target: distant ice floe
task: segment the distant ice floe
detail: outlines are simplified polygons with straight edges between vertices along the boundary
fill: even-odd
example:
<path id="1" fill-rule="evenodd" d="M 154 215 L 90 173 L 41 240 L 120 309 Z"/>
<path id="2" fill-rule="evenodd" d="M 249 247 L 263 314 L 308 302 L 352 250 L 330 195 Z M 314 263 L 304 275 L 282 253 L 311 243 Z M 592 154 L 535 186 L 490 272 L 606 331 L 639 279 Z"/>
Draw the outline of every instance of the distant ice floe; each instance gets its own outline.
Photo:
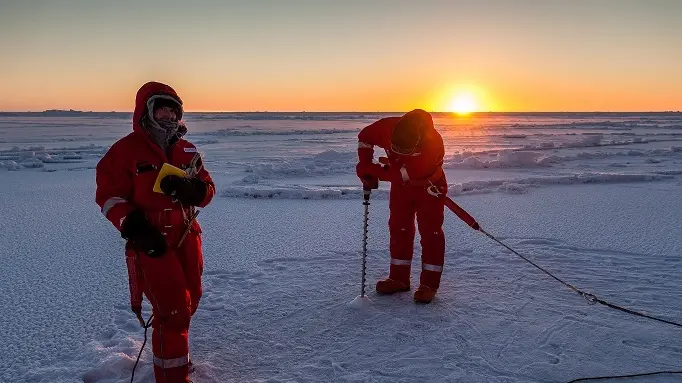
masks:
<path id="1" fill-rule="evenodd" d="M 529 151 L 520 151 L 509 149 L 503 149 L 498 152 L 495 159 L 489 160 L 481 159 L 471 152 L 465 152 L 453 155 L 448 160 L 444 162 L 444 168 L 474 169 L 493 168 L 528 167 L 547 166 L 551 164 L 551 157 L 545 156 L 541 153 Z"/>
<path id="2" fill-rule="evenodd" d="M 0 151 L 0 168 L 16 171 L 23 169 L 34 169 L 45 168 L 45 164 L 76 163 L 82 163 L 87 158 L 100 158 L 106 151 L 108 147 L 89 144 L 89 145 L 66 148 L 60 148 L 48 149 L 43 146 L 34 146 L 23 148 L 15 146 L 8 150 Z"/>
<path id="3" fill-rule="evenodd" d="M 473 152 L 467 151 L 447 157 L 444 162 L 444 169 L 475 169 L 498 168 L 520 168 L 547 167 L 552 165 L 571 161 L 623 157 L 645 157 L 648 163 L 661 163 L 660 157 L 668 157 L 682 154 L 682 146 L 672 146 L 668 148 L 616 151 L 607 152 L 603 151 L 585 151 L 569 155 L 547 155 L 541 152 L 523 150 L 505 149 L 497 151 L 496 155 L 491 151 L 479 152 Z M 487 159 L 493 155 L 494 159 Z"/>
<path id="4" fill-rule="evenodd" d="M 251 127 L 244 127 L 244 129 L 230 128 L 217 130 L 217 131 L 198 133 L 195 135 L 214 136 L 280 136 L 303 135 L 326 135 L 357 132 L 360 129 L 254 129 Z"/>
<path id="5" fill-rule="evenodd" d="M 237 198 L 270 199 L 303 199 L 308 200 L 343 199 L 356 199 L 362 197 L 362 189 L 358 187 L 335 188 L 333 187 L 309 187 L 292 185 L 290 186 L 273 187 L 265 185 L 252 187 L 236 186 L 224 188 L 220 191 L 220 197 Z M 384 190 L 374 190 L 372 193 L 372 198 L 386 199 L 388 195 L 388 191 Z"/>
<path id="6" fill-rule="evenodd" d="M 354 172 L 357 156 L 357 152 L 340 152 L 333 150 L 327 150 L 313 156 L 301 158 L 289 158 L 279 163 L 270 163 L 250 164 L 245 167 L 244 171 L 248 174 L 241 180 L 241 184 L 249 185 L 258 184 L 266 180 L 273 180 L 297 177 L 322 176 L 325 175 L 342 174 Z"/>
<path id="7" fill-rule="evenodd" d="M 523 150 L 546 151 L 551 150 L 583 148 L 590 149 L 601 147 L 623 146 L 641 144 L 665 142 L 682 142 L 682 134 L 668 133 L 653 133 L 641 135 L 634 133 L 618 133 L 610 134 L 606 138 L 603 133 L 593 132 L 585 132 L 581 133 L 566 133 L 561 135 L 540 133 L 531 135 L 517 134 L 501 134 L 503 135 L 489 134 L 488 137 L 506 139 L 508 144 L 516 144 L 516 141 L 526 140 L 531 142 L 524 143 L 518 142 L 519 146 L 511 149 L 518 150 Z M 542 138 L 543 140 L 536 141 L 538 138 Z"/>
<path id="8" fill-rule="evenodd" d="M 0 168 L 6 169 L 12 171 L 16 171 L 21 169 L 20 165 L 14 161 L 10 160 L 6 160 L 4 161 L 0 161 Z"/>
<path id="9" fill-rule="evenodd" d="M 221 141 L 216 139 L 199 139 L 197 140 L 191 140 L 196 146 L 200 146 L 204 145 L 215 144 L 221 143 Z"/>
<path id="10" fill-rule="evenodd" d="M 593 173 L 580 173 L 568 175 L 556 176 L 543 176 L 504 180 L 473 181 L 449 185 L 448 194 L 455 195 L 474 194 L 494 192 L 503 192 L 513 194 L 524 193 L 529 187 L 537 187 L 555 185 L 567 185 L 601 183 L 605 184 L 614 183 L 628 183 L 661 181 L 674 178 L 673 174 L 653 173 L 634 173 L 630 174 L 599 172 Z"/>
<path id="11" fill-rule="evenodd" d="M 244 113 L 232 112 L 230 113 L 188 113 L 187 120 L 203 121 L 212 120 L 240 120 L 263 121 L 341 121 L 366 120 L 371 121 L 390 116 L 399 115 L 399 113 L 363 113 L 341 112 L 337 113 L 333 112 L 326 113 L 322 112 L 308 113 L 303 112 L 293 113 L 259 112 L 250 112 Z"/>
<path id="12" fill-rule="evenodd" d="M 527 192 L 529 188 L 557 185 L 631 183 L 644 182 L 653 182 L 673 179 L 675 175 L 682 174 L 682 171 L 662 172 L 651 173 L 634 173 L 630 174 L 599 172 L 585 173 L 557 176 L 543 176 L 501 180 L 474 181 L 449 184 L 448 196 L 501 192 L 509 194 L 519 194 Z M 362 187 L 333 187 L 286 185 L 271 186 L 267 185 L 245 186 L 236 185 L 221 189 L 219 195 L 223 197 L 234 198 L 275 199 L 298 199 L 313 200 L 336 199 L 359 199 L 362 195 Z M 372 199 L 386 199 L 388 195 L 388 190 L 379 189 L 372 192 Z"/>
<path id="13" fill-rule="evenodd" d="M 549 154 L 543 151 L 516 149 L 491 150 L 475 152 L 466 151 L 446 157 L 443 165 L 444 169 L 522 169 L 545 168 L 573 161 L 588 161 L 598 159 L 614 159 L 613 164 L 603 164 L 604 168 L 613 167 L 629 167 L 629 161 L 620 161 L 615 158 L 640 157 L 644 163 L 655 164 L 661 163 L 665 158 L 674 158 L 682 153 L 682 146 L 672 146 L 667 148 L 643 149 L 633 149 L 614 151 L 591 150 L 577 151 L 573 148 L 564 154 Z M 237 181 L 237 187 L 268 185 L 275 183 L 293 184 L 297 181 L 286 182 L 289 179 L 354 174 L 357 161 L 356 151 L 343 151 L 327 150 L 312 156 L 299 158 L 285 157 L 269 163 L 246 164 L 243 169 L 245 174 L 241 180 Z M 582 145 L 597 143 L 599 136 L 589 136 L 580 141 Z M 263 194 L 258 191 L 246 193 L 268 198 L 272 194 L 269 190 Z M 505 192 L 517 192 L 523 188 L 504 185 Z M 310 192 L 297 190 L 296 193 L 312 194 Z M 325 189 L 324 193 L 334 193 Z M 242 193 L 240 188 L 236 193 Z M 340 192 L 340 196 L 346 195 Z"/>
<path id="14" fill-rule="evenodd" d="M 566 123 L 546 123 L 542 124 L 530 123 L 526 124 L 522 123 L 509 124 L 508 127 L 519 129 L 591 129 L 608 131 L 615 130 L 619 131 L 637 129 L 646 129 L 661 128 L 674 130 L 677 129 L 682 129 L 682 125 L 677 123 L 678 119 L 673 116 L 670 122 L 664 119 L 641 119 L 638 121 L 612 121 L 608 120 L 602 121 L 574 121 Z M 592 118 L 587 113 L 582 115 L 587 118 Z"/>

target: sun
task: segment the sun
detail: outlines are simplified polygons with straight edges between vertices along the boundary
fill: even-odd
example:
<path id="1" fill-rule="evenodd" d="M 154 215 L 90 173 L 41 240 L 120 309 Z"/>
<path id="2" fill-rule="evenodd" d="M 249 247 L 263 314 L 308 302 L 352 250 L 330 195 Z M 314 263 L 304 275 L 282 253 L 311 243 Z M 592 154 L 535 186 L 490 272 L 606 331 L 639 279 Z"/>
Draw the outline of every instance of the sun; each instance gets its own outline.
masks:
<path id="1" fill-rule="evenodd" d="M 452 100 L 449 106 L 448 111 L 453 112 L 459 115 L 466 115 L 479 110 L 479 106 L 475 96 L 471 93 L 460 93 Z"/>

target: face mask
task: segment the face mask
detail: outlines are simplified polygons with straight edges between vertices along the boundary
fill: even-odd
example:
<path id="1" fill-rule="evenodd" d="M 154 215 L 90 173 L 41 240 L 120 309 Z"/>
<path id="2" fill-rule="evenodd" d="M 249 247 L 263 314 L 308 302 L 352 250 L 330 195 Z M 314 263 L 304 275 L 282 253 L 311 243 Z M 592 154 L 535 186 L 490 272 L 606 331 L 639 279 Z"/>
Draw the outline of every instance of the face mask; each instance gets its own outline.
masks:
<path id="1" fill-rule="evenodd" d="M 175 133 L 178 129 L 179 127 L 179 123 L 175 121 L 157 121 L 157 124 L 163 129 L 170 134 L 171 134 Z"/>

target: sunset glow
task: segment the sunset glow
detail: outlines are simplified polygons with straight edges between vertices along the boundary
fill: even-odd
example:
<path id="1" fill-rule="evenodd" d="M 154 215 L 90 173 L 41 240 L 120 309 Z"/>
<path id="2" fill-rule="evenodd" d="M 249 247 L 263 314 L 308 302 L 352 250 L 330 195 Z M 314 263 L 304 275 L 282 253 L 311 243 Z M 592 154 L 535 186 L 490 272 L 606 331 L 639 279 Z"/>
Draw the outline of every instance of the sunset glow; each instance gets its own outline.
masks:
<path id="1" fill-rule="evenodd" d="M 474 95 L 469 93 L 462 93 L 453 99 L 448 109 L 448 111 L 455 113 L 459 115 L 466 115 L 480 110 L 478 103 Z"/>
<path id="2" fill-rule="evenodd" d="M 606 0 L 590 5 L 590 17 L 582 19 L 580 29 L 574 28 L 581 6 L 568 2 L 532 3 L 498 2 L 493 15 L 484 3 L 435 2 L 429 7 L 415 1 L 388 7 L 382 2 L 351 3 L 345 2 L 267 2 L 267 8 L 256 2 L 219 2 L 197 0 L 190 5 L 170 6 L 147 2 L 116 6 L 103 2 L 8 2 L 0 13 L 0 49 L 6 56 L 0 63 L 0 111 L 39 111 L 47 109 L 68 109 L 102 111 L 131 111 L 135 91 L 148 80 L 170 83 L 181 94 L 189 111 L 404 111 L 419 107 L 462 114 L 480 111 L 661 111 L 682 109 L 682 78 L 679 74 L 682 1 L 657 6 L 641 1 L 613 13 L 618 1 Z M 157 14 L 163 7 L 163 23 L 149 23 L 139 15 Z M 151 52 L 151 43 L 164 49 Z M 460 85 L 475 84 L 473 90 Z"/>

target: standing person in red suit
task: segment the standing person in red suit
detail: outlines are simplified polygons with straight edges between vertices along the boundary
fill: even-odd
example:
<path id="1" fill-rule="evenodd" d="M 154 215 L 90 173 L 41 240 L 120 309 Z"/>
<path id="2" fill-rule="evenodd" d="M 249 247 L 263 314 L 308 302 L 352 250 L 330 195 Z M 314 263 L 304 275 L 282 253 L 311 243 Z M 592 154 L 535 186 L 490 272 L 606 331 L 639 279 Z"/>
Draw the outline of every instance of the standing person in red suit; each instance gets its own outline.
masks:
<path id="1" fill-rule="evenodd" d="M 182 100 L 170 86 L 155 82 L 143 84 L 137 93 L 133 118 L 133 132 L 115 142 L 96 166 L 96 201 L 105 217 L 112 222 L 127 242 L 125 248 L 131 298 L 131 309 L 142 323 L 141 306 L 143 292 L 153 307 L 152 340 L 155 382 L 189 382 L 189 357 L 188 334 L 191 317 L 197 309 L 202 293 L 201 278 L 203 267 L 201 229 L 194 217 L 196 207 L 205 207 L 215 195 L 215 186 L 194 145 L 182 138 L 188 130 L 181 120 L 183 113 Z M 160 182 L 161 194 L 152 190 L 164 162 L 185 170 L 186 176 L 167 175 Z"/>
<path id="2" fill-rule="evenodd" d="M 422 267 L 419 286 L 414 295 L 414 300 L 421 303 L 428 303 L 432 301 L 439 287 L 444 262 L 445 240 L 442 228 L 444 220 L 444 200 L 439 196 L 447 194 L 447 183 L 442 167 L 444 154 L 443 137 L 435 130 L 431 115 L 424 110 L 416 109 L 400 117 L 389 117 L 381 119 L 364 128 L 359 134 L 357 175 L 366 187 L 375 187 L 378 180 L 391 182 L 389 205 L 390 213 L 389 224 L 391 261 L 388 278 L 377 282 L 376 291 L 380 294 L 392 294 L 410 290 L 410 276 L 415 234 L 415 215 L 421 237 L 422 255 Z M 375 145 L 386 150 L 387 157 L 380 158 L 380 163 L 373 163 Z"/>

